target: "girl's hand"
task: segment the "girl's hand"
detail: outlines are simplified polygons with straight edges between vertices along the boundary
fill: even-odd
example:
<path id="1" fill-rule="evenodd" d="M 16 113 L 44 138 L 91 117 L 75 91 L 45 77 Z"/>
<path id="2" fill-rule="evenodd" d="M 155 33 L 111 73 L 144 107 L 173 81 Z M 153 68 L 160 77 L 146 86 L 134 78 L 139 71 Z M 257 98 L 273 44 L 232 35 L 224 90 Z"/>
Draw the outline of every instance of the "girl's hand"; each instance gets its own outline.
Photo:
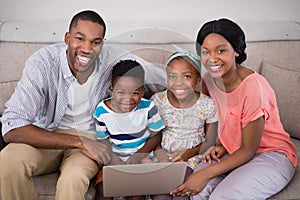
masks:
<path id="1" fill-rule="evenodd" d="M 169 161 L 170 160 L 173 162 L 185 162 L 189 159 L 187 158 L 185 158 L 184 153 L 187 151 L 185 150 L 180 150 L 182 151 L 177 151 L 172 153 L 169 157 Z"/>
<path id="2" fill-rule="evenodd" d="M 200 170 L 200 171 L 194 173 L 190 175 L 184 183 L 178 187 L 174 189 L 170 192 L 170 195 L 177 196 L 186 196 L 195 195 L 199 193 L 206 185 L 209 180 L 209 179 L 206 172 L 204 170 Z"/>
<path id="3" fill-rule="evenodd" d="M 212 163 L 212 159 L 218 162 L 220 162 L 220 158 L 226 153 L 226 149 L 222 146 L 221 145 L 219 146 L 213 146 L 208 149 L 204 154 L 202 158 L 202 162 L 207 163 L 205 162 Z"/>

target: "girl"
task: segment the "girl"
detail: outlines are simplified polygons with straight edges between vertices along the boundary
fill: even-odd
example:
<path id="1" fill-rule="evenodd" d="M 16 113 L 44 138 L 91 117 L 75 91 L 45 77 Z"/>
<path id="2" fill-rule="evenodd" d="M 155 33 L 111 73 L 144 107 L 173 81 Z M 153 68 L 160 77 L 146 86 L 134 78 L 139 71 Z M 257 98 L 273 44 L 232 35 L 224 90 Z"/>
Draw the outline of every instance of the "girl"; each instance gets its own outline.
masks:
<path id="1" fill-rule="evenodd" d="M 218 111 L 219 133 L 217 144 L 206 152 L 203 160 L 184 184 L 173 190 L 170 194 L 177 195 L 190 194 L 194 200 L 207 199 L 265 199 L 280 191 L 289 183 L 294 174 L 297 163 L 296 150 L 280 121 L 275 95 L 268 82 L 259 74 L 241 65 L 246 59 L 245 49 L 246 45 L 244 32 L 237 24 L 227 19 L 221 19 L 206 23 L 199 31 L 197 41 L 200 46 L 197 50 L 203 64 L 208 72 L 204 77 L 209 93 L 216 102 Z"/>
<path id="2" fill-rule="evenodd" d="M 187 170 L 187 175 L 190 174 L 200 159 L 196 155 L 206 150 L 209 146 L 214 145 L 216 136 L 217 122 L 216 108 L 212 99 L 196 90 L 196 88 L 201 81 L 201 65 L 199 56 L 175 46 L 177 51 L 167 60 L 167 82 L 168 88 L 167 90 L 156 94 L 152 97 L 153 101 L 157 106 L 160 114 L 165 124 L 165 128 L 163 129 L 161 147 L 167 155 L 164 160 L 160 159 L 159 162 L 168 161 L 176 162 L 181 161 L 188 161 L 189 166 Z M 172 199 L 172 196 L 168 195 L 161 195 L 157 196 L 154 196 L 153 199 Z M 206 125 L 207 132 L 204 130 Z"/>

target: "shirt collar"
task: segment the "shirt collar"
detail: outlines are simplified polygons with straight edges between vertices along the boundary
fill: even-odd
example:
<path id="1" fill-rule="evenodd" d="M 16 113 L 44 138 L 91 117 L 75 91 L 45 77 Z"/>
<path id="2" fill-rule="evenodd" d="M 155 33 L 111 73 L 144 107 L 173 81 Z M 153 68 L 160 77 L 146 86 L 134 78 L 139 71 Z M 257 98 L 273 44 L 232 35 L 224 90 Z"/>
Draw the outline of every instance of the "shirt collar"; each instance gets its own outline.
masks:
<path id="1" fill-rule="evenodd" d="M 65 46 L 60 53 L 60 57 L 62 69 L 63 77 L 65 79 L 72 77 L 74 77 L 68 64 L 67 55 L 67 51 L 68 47 L 66 44 Z"/>

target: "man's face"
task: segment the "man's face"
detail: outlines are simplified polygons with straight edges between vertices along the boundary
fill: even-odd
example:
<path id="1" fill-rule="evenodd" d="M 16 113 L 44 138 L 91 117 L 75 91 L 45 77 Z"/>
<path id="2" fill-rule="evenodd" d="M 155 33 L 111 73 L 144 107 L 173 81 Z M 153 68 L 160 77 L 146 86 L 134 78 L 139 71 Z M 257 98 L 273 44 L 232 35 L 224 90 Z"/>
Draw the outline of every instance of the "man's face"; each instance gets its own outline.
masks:
<path id="1" fill-rule="evenodd" d="M 70 31 L 65 34 L 65 42 L 68 46 L 67 55 L 68 63 L 71 70 L 75 77 L 79 73 L 77 72 L 90 74 L 94 69 L 94 63 L 100 52 L 102 47 L 104 36 L 104 27 L 97 23 L 86 20 L 78 20 L 77 25 L 73 26 Z"/>

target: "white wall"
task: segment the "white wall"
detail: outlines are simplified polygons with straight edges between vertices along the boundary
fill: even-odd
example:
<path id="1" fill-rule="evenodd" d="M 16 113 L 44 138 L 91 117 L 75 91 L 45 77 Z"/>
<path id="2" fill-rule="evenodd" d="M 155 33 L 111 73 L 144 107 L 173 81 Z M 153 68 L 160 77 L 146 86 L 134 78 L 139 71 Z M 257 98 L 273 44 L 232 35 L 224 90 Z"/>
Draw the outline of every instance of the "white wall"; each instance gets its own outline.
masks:
<path id="1" fill-rule="evenodd" d="M 285 20 L 300 21 L 300 16 L 299 12 L 300 4 L 300 0 L 104 0 L 18 0 L 0 0 L 0 20 L 57 20 L 68 19 L 79 10 L 86 9 L 93 9 L 99 11 L 106 20 L 134 20 L 138 19 L 143 20 L 156 20 L 193 19 L 205 20 L 213 18 L 218 18 L 224 16 L 232 18 L 236 20 L 255 20 L 259 21 L 264 20 Z"/>
<path id="2" fill-rule="evenodd" d="M 241 24 L 243 29 L 245 27 L 249 40 L 255 40 L 257 36 L 270 38 L 274 37 L 290 36 L 285 39 L 293 39 L 295 34 L 298 39 L 300 36 L 299 28 L 293 28 L 294 24 L 300 24 L 300 0 L 105 0 L 9 0 L 0 0 L 0 30 L 0 40 L 15 40 L 26 41 L 44 36 L 45 38 L 40 38 L 41 41 L 49 40 L 50 42 L 63 39 L 63 33 L 67 30 L 67 26 L 71 17 L 80 10 L 87 9 L 91 9 L 99 12 L 105 20 L 108 27 L 107 38 L 114 38 L 121 33 L 130 31 L 136 29 L 141 29 L 149 27 L 154 27 L 173 30 L 189 38 L 194 38 L 199 28 L 205 21 L 222 17 L 230 18 Z M 279 27 L 278 23 L 285 24 Z M 252 23 L 249 26 L 248 20 Z M 276 29 L 275 33 L 272 29 Z"/>

